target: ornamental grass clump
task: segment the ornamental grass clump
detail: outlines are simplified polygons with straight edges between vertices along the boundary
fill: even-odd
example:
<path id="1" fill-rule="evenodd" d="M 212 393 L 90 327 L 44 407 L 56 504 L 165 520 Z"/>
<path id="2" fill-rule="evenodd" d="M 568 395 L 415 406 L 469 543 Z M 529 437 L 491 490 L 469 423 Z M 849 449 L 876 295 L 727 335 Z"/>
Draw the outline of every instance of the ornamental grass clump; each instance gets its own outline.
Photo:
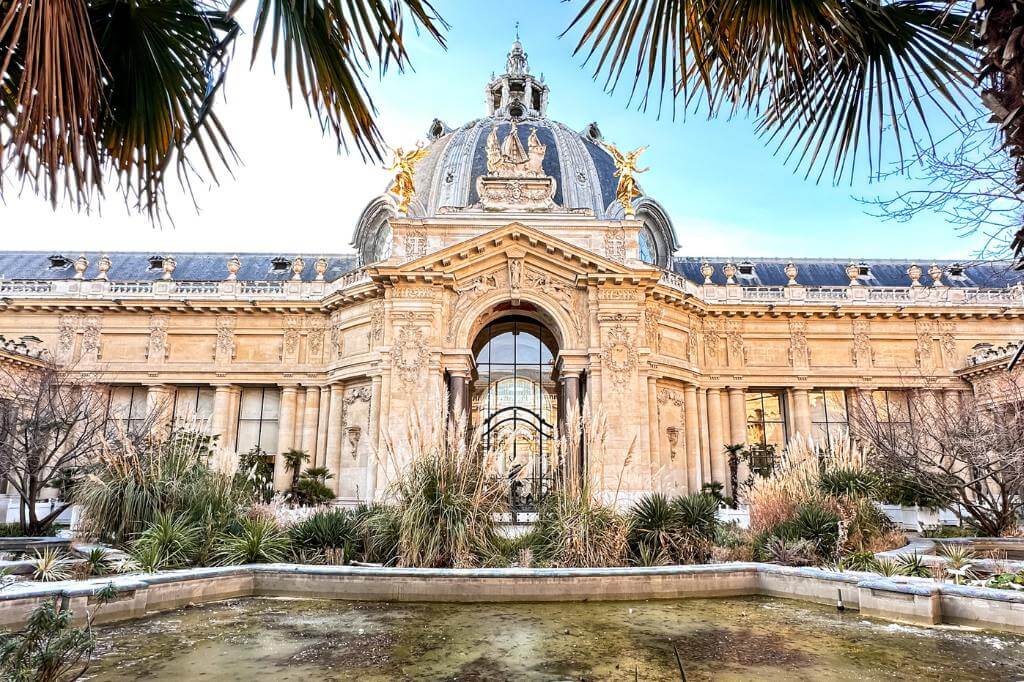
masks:
<path id="1" fill-rule="evenodd" d="M 291 544 L 288 533 L 273 520 L 262 516 L 241 518 L 235 527 L 219 536 L 215 545 L 214 558 L 219 565 L 237 565 L 259 563 L 280 563 L 287 559 Z"/>
<path id="2" fill-rule="evenodd" d="M 629 521 L 615 507 L 619 483 L 607 502 L 595 492 L 598 486 L 589 471 L 584 471 L 580 444 L 585 443 L 584 450 L 592 461 L 605 462 L 606 422 L 602 413 L 591 417 L 567 419 L 565 431 L 560 440 L 561 467 L 552 466 L 560 475 L 553 490 L 541 505 L 539 519 L 534 530 L 532 552 L 535 561 L 542 565 L 558 567 L 595 567 L 620 566 L 627 564 Z M 625 455 L 622 466 L 624 470 L 631 460 L 631 449 Z M 621 470 L 617 478 L 621 484 Z"/>
<path id="3" fill-rule="evenodd" d="M 383 440 L 387 468 L 398 473 L 390 488 L 398 520 L 397 564 L 403 566 L 436 567 L 468 567 L 480 565 L 482 557 L 489 555 L 498 515 L 508 510 L 508 482 L 498 474 L 493 453 L 482 452 L 480 429 L 467 429 L 465 414 L 454 419 L 445 408 L 437 421 L 415 409 L 412 413 L 402 447 L 385 434 Z"/>
<path id="4" fill-rule="evenodd" d="M 298 522 L 288 529 L 293 557 L 301 563 L 313 563 L 346 564 L 361 553 L 361 540 L 357 517 L 355 513 L 342 509 L 320 509 L 308 518 Z"/>
<path id="5" fill-rule="evenodd" d="M 201 549 L 208 550 L 213 538 L 239 516 L 253 497 L 240 480 L 210 466 L 216 439 L 192 429 L 179 429 L 160 440 L 147 437 L 134 437 L 122 430 L 103 447 L 101 456 L 74 491 L 74 501 L 83 507 L 85 528 L 91 535 L 116 545 L 124 545 L 164 515 L 179 517 L 202 529 Z M 204 550 L 196 558 L 204 559 Z"/>

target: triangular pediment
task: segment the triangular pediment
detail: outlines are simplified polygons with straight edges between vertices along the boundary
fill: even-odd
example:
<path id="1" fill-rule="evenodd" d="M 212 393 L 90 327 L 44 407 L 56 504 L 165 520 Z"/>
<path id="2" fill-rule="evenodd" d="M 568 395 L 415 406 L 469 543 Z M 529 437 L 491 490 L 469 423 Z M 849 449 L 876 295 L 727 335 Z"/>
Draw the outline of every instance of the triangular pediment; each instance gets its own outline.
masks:
<path id="1" fill-rule="evenodd" d="M 391 281 L 432 280 L 459 280 L 474 276 L 511 258 L 518 258 L 534 264 L 547 264 L 564 276 L 605 277 L 626 281 L 657 280 L 661 272 L 651 267 L 634 268 L 552 236 L 536 228 L 517 222 L 513 222 L 475 237 L 448 246 L 404 263 L 379 265 L 371 270 L 372 276 Z"/>

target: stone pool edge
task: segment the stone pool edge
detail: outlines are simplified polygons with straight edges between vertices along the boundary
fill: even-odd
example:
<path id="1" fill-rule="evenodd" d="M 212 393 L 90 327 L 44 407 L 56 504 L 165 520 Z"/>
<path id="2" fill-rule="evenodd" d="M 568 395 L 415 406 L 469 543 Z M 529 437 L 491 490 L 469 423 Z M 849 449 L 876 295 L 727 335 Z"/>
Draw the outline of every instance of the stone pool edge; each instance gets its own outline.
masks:
<path id="1" fill-rule="evenodd" d="M 57 595 L 80 619 L 95 603 L 94 593 L 112 582 L 119 596 L 101 610 L 96 622 L 109 623 L 139 618 L 158 612 L 237 597 L 276 596 L 372 601 L 483 602 L 600 601 L 724 597 L 764 595 L 834 605 L 841 594 L 845 606 L 869 616 L 893 621 L 928 626 L 946 623 L 1019 633 L 1024 632 L 1024 593 L 938 583 L 924 579 L 878 577 L 874 575 L 753 563 L 638 568 L 568 569 L 432 569 L 270 564 L 190 569 L 157 573 L 9 587 L 0 591 L 0 628 L 20 628 L 35 607 Z"/>

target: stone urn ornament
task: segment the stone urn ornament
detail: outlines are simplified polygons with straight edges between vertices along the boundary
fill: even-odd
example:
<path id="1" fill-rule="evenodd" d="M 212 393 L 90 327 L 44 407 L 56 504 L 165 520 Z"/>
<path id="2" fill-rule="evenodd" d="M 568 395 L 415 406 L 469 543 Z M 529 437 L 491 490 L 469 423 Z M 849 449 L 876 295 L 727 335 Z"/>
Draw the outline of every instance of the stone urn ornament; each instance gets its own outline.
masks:
<path id="1" fill-rule="evenodd" d="M 921 287 L 920 279 L 924 270 L 920 266 L 915 263 L 909 266 L 907 270 L 907 274 L 911 282 L 912 287 Z"/>
<path id="2" fill-rule="evenodd" d="M 941 287 L 945 286 L 942 280 L 943 270 L 936 264 L 932 264 L 928 271 L 929 276 L 933 279 L 932 286 L 937 287 Z"/>
<path id="3" fill-rule="evenodd" d="M 100 258 L 97 264 L 98 273 L 96 278 L 99 280 L 108 280 L 108 273 L 112 266 L 112 260 L 104 253 Z"/>
<path id="4" fill-rule="evenodd" d="M 708 285 L 712 284 L 712 277 L 714 273 L 714 267 L 708 262 L 706 261 L 701 264 L 700 271 L 701 274 L 704 278 L 704 284 Z"/>
<path id="5" fill-rule="evenodd" d="M 300 256 L 296 256 L 292 262 L 291 267 L 293 274 L 291 278 L 294 281 L 301 281 L 302 272 L 304 271 L 305 265 L 304 259 Z"/>
<path id="6" fill-rule="evenodd" d="M 798 286 L 797 278 L 799 270 L 795 263 L 790 262 L 785 267 L 784 272 L 788 279 L 787 286 Z"/>
<path id="7" fill-rule="evenodd" d="M 314 262 L 314 269 L 316 273 L 315 281 L 323 281 L 325 277 L 325 274 L 328 268 L 328 263 L 326 259 L 321 257 Z"/>
<path id="8" fill-rule="evenodd" d="M 241 264 L 240 260 L 237 255 L 232 257 L 227 261 L 226 265 L 228 272 L 227 280 L 232 281 L 237 280 L 237 272 L 240 270 Z"/>
<path id="9" fill-rule="evenodd" d="M 167 280 L 171 280 L 173 277 L 173 273 L 176 268 L 176 259 L 172 256 L 168 255 L 163 258 L 163 273 L 160 279 Z"/>
<path id="10" fill-rule="evenodd" d="M 737 268 L 735 264 L 730 262 L 725 264 L 723 268 L 723 273 L 726 277 L 726 284 L 736 284 L 735 277 L 737 272 Z"/>
<path id="11" fill-rule="evenodd" d="M 84 279 L 84 274 L 89 265 L 89 262 L 84 254 L 81 254 L 75 261 L 73 265 L 75 272 L 74 279 Z"/>
<path id="12" fill-rule="evenodd" d="M 346 429 L 347 438 L 351 447 L 351 451 L 353 459 L 357 458 L 358 451 L 358 447 L 361 437 L 361 428 L 358 426 L 351 426 Z"/>
<path id="13" fill-rule="evenodd" d="M 850 263 L 845 270 L 846 274 L 850 281 L 848 286 L 860 286 L 861 282 L 859 281 L 860 267 L 854 263 Z"/>

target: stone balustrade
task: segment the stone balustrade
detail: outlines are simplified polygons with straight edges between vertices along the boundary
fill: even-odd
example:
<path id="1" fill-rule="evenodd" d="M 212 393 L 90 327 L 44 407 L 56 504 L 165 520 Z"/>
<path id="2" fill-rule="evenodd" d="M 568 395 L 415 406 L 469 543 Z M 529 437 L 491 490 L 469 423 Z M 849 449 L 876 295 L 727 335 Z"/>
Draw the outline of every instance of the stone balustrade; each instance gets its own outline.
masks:
<path id="1" fill-rule="evenodd" d="M 816 305 L 827 304 L 840 305 L 931 306 L 980 305 L 1024 308 L 1024 287 L 1018 286 L 1007 288 L 927 287 L 828 286 L 824 287 L 794 285 L 788 286 L 760 286 L 696 284 L 675 273 L 664 272 L 659 284 L 693 296 L 712 304 L 745 304 Z"/>
<path id="2" fill-rule="evenodd" d="M 200 298 L 207 300 L 320 300 L 326 296 L 370 281 L 367 271 L 361 268 L 348 273 L 331 282 L 282 280 L 276 281 L 248 281 L 236 280 L 214 281 L 175 281 L 171 280 L 121 281 L 66 279 L 62 280 L 36 280 L 0 279 L 0 298 L 65 298 L 102 300 L 116 298 L 145 299 L 167 299 Z"/>

